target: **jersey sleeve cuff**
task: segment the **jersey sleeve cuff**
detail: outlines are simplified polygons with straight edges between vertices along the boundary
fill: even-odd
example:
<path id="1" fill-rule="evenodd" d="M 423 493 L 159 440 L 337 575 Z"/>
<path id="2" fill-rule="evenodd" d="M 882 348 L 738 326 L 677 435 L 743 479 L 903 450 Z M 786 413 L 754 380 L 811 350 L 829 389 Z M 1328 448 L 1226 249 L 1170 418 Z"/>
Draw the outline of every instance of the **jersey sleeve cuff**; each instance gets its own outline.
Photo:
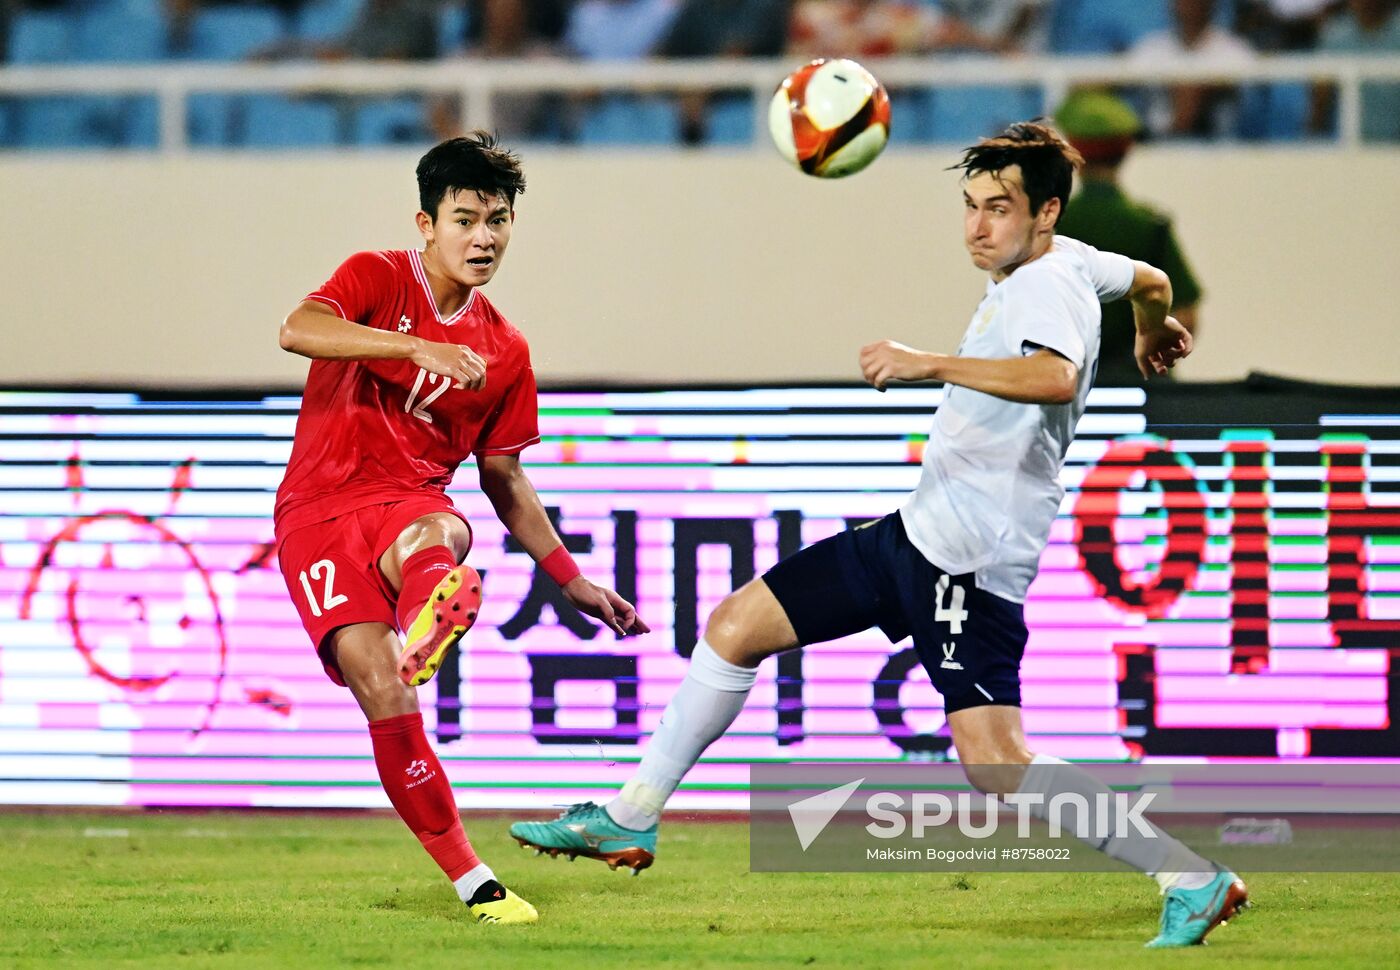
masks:
<path id="1" fill-rule="evenodd" d="M 310 294 L 304 299 L 321 302 L 334 308 L 342 319 L 349 321 L 350 319 L 341 305 L 335 300 L 327 296 L 316 294 Z"/>
<path id="2" fill-rule="evenodd" d="M 537 435 L 529 439 L 520 443 L 507 446 L 494 446 L 482 448 L 476 452 L 480 455 L 500 455 L 517 454 L 532 445 L 540 442 L 541 437 Z"/>

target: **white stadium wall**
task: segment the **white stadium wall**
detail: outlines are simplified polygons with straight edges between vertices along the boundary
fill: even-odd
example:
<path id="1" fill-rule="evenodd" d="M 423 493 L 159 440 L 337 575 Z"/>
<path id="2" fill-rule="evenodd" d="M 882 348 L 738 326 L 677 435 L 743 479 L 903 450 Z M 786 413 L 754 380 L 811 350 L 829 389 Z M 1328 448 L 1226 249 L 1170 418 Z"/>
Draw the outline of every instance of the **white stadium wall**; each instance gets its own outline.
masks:
<path id="1" fill-rule="evenodd" d="M 575 153 L 541 149 L 525 153 L 530 190 L 520 201 L 513 251 L 487 295 L 528 334 L 542 381 L 601 380 L 637 383 L 854 380 L 857 347 L 884 336 L 951 353 L 984 284 L 961 250 L 960 204 L 950 151 L 893 152 L 865 174 L 833 184 L 800 177 L 770 153 Z M 0 266 L 1 384 L 294 387 L 304 374 L 304 362 L 277 350 L 275 328 L 283 315 L 353 250 L 414 245 L 414 152 L 346 155 L 12 156 L 0 160 Z M 1181 371 L 1191 380 L 1233 379 L 1255 370 L 1336 383 L 1395 383 L 1397 376 L 1394 234 L 1400 219 L 1399 153 L 1385 150 L 1163 148 L 1139 151 L 1125 174 L 1131 192 L 1174 213 L 1184 246 L 1207 291 L 1199 352 Z"/>

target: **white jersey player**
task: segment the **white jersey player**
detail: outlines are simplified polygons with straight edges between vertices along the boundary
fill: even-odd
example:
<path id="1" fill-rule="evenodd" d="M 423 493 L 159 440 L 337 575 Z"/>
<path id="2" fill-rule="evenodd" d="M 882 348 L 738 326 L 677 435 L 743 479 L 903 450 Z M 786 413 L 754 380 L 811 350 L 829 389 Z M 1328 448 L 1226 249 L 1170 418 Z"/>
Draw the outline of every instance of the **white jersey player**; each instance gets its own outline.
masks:
<path id="1" fill-rule="evenodd" d="M 1080 768 L 1028 748 L 1021 724 L 1019 666 L 1027 638 L 1022 605 L 1062 497 L 1058 475 L 1091 386 L 1099 345 L 1100 300 L 1131 299 L 1137 327 L 1135 355 L 1142 374 L 1163 373 L 1191 350 L 1191 334 L 1170 315 L 1171 283 L 1161 270 L 1054 234 L 1081 157 L 1056 132 L 1040 123 L 1022 123 L 964 152 L 965 242 L 975 264 L 991 277 L 956 356 L 920 351 L 886 339 L 860 350 L 862 375 L 880 391 L 892 381 L 940 380 L 949 388 L 936 414 L 918 487 L 899 512 L 802 549 L 726 598 L 710 617 L 688 671 L 643 754 L 638 771 L 611 803 L 574 805 L 556 822 L 516 822 L 510 832 L 522 843 L 556 854 L 581 855 L 640 870 L 654 862 L 659 814 L 682 777 L 739 714 L 764 657 L 879 626 L 894 642 L 911 635 L 915 651 L 942 696 L 954 746 L 973 786 L 992 794 L 1034 793 L 1047 805 L 1057 795 L 1080 795 L 1091 808 L 1088 831 L 1114 832 L 1089 844 L 1156 879 L 1167 898 L 1155 947 L 1192 945 L 1247 903 L 1246 887 L 1234 874 L 1202 858 L 1153 825 L 1150 834 L 1096 814 L 1110 788 Z"/>

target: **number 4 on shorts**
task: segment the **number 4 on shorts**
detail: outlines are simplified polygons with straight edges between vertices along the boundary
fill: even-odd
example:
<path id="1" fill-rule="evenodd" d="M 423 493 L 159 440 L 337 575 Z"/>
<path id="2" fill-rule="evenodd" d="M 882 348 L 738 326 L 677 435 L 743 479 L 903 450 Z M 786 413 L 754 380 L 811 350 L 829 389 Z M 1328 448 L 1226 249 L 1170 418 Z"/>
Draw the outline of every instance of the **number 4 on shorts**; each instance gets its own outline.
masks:
<path id="1" fill-rule="evenodd" d="M 950 577 L 946 574 L 941 574 L 937 582 L 935 593 L 935 622 L 949 622 L 951 634 L 962 634 L 962 622 L 968 618 L 968 612 L 962 608 L 966 592 L 963 587 L 951 584 Z M 944 604 L 944 593 L 950 593 L 948 605 Z"/>

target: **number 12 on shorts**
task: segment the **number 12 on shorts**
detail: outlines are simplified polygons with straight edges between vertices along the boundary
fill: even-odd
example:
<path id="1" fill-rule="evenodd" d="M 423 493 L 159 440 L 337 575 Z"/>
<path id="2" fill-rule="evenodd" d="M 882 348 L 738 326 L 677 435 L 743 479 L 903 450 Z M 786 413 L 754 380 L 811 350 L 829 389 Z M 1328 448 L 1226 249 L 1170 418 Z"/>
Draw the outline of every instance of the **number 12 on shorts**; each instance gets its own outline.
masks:
<path id="1" fill-rule="evenodd" d="M 962 634 L 962 625 L 969 615 L 963 608 L 966 590 L 962 586 L 952 585 L 948 574 L 941 574 L 937 580 L 935 592 L 935 622 L 949 622 L 951 634 Z M 943 604 L 945 593 L 949 594 L 947 605 Z"/>
<path id="2" fill-rule="evenodd" d="M 314 617 L 321 617 L 324 611 L 328 611 L 348 601 L 348 597 L 342 594 L 335 594 L 333 589 L 335 566 L 329 559 L 323 559 L 313 564 L 310 569 L 301 571 L 299 578 Z M 324 578 L 321 600 L 319 604 L 310 580 L 320 580 L 323 574 Z"/>

